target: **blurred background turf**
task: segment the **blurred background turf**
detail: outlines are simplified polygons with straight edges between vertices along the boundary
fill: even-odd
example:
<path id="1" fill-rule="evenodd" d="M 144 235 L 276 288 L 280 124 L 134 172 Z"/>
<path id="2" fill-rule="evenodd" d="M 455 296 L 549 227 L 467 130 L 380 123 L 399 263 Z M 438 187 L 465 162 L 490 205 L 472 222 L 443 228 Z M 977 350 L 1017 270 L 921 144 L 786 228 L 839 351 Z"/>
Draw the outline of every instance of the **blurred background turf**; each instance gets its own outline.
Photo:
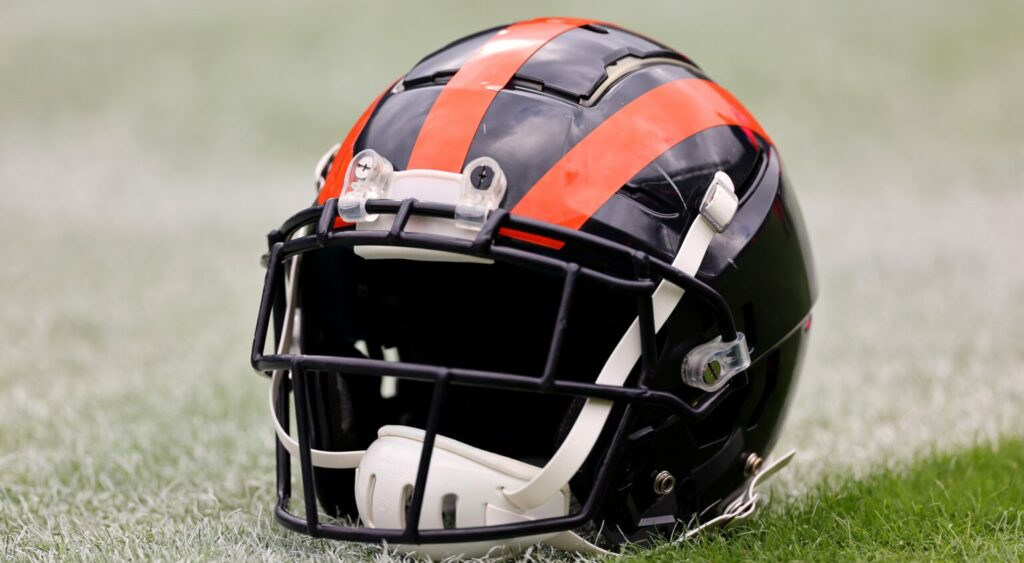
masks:
<path id="1" fill-rule="evenodd" d="M 271 524 L 272 439 L 264 408 L 266 384 L 248 369 L 248 351 L 262 277 L 258 264 L 265 232 L 312 199 L 312 164 L 341 137 L 371 98 L 428 52 L 477 29 L 541 15 L 574 15 L 601 18 L 656 38 L 690 56 L 751 109 L 779 145 L 809 222 L 821 286 L 811 354 L 780 446 L 802 450 L 783 483 L 788 490 L 804 491 L 835 470 L 856 474 L 928 451 L 1024 433 L 1022 341 L 1024 176 L 1024 5 L 1019 2 L 639 2 L 204 2 L 0 1 L 0 555 L 182 557 L 302 557 L 346 551 L 286 535 Z"/>

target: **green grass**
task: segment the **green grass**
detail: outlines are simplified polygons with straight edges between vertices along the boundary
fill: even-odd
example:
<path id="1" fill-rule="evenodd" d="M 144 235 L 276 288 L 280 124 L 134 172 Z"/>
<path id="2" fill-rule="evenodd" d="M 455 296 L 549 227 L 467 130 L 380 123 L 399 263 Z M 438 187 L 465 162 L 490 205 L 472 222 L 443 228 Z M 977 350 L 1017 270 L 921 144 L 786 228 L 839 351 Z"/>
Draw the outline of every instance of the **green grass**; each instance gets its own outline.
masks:
<path id="1" fill-rule="evenodd" d="M 1008 439 L 993 447 L 983 446 L 926 457 L 905 467 L 877 471 L 861 479 L 848 479 L 843 475 L 833 476 L 802 497 L 788 503 L 776 503 L 750 523 L 682 545 L 667 545 L 629 557 L 632 561 L 653 562 L 685 559 L 701 561 L 788 560 L 842 561 L 859 560 L 1020 560 L 1024 555 L 1024 439 Z"/>

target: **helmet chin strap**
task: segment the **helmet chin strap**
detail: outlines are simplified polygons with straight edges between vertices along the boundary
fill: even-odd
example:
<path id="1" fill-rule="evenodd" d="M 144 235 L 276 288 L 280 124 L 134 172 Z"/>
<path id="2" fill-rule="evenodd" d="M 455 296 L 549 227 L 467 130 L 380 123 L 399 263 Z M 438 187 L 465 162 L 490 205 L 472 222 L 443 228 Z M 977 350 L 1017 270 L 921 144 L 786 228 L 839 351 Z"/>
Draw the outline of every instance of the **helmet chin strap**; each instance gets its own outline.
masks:
<path id="1" fill-rule="evenodd" d="M 591 452 L 609 417 L 613 404 L 610 400 L 589 398 L 559 449 L 539 474 L 527 484 L 504 492 L 510 501 L 522 508 L 533 507 L 549 498 L 562 484 L 567 483 L 583 464 Z M 731 179 L 723 172 L 717 172 L 705 195 L 700 214 L 691 225 L 672 264 L 676 268 L 690 276 L 695 275 L 715 234 L 725 229 L 731 221 L 738 207 L 738 202 Z M 596 384 L 622 386 L 641 355 L 640 323 L 636 318 L 613 351 L 596 380 Z M 662 280 L 652 297 L 655 332 L 660 330 L 683 296 L 684 289 Z"/>
<path id="2" fill-rule="evenodd" d="M 284 354 L 294 350 L 298 352 L 298 344 L 294 343 L 295 323 L 297 301 L 295 297 L 300 266 L 302 255 L 292 257 L 286 284 L 286 308 L 280 341 L 277 350 L 277 354 Z M 283 447 L 294 457 L 299 456 L 299 446 L 283 427 L 278 416 L 276 406 L 282 384 L 289 370 L 274 370 L 269 395 L 269 403 L 277 436 Z M 311 449 L 311 459 L 313 466 L 325 468 L 346 469 L 358 467 L 364 451 L 327 451 Z"/>
<path id="3" fill-rule="evenodd" d="M 426 488 L 420 526 L 431 529 L 487 526 L 568 515 L 571 496 L 568 483 L 590 455 L 610 415 L 613 401 L 589 398 L 560 447 L 544 467 L 537 467 L 437 435 Z M 366 451 L 333 451 L 311 450 L 312 465 L 325 468 L 356 469 L 356 500 L 362 522 L 369 527 L 404 528 L 405 507 L 416 479 L 424 431 L 402 426 L 384 426 L 378 432 L 378 438 Z M 687 233 L 672 266 L 691 276 L 695 275 L 715 234 L 727 228 L 739 206 L 729 175 L 719 171 L 706 192 L 699 213 Z M 474 543 L 397 546 L 401 550 L 441 558 L 454 554 L 470 556 L 487 554 L 495 545 L 515 549 L 542 542 L 565 550 L 600 554 L 608 553 L 570 531 Z M 641 355 L 640 320 L 635 319 L 606 362 L 595 383 L 622 386 Z M 301 256 L 293 257 L 286 283 L 286 312 L 277 353 L 299 352 L 294 341 L 297 285 Z M 753 512 L 758 497 L 753 487 L 790 460 L 790 454 L 758 473 L 750 482 L 749 490 L 732 502 L 723 514 L 700 529 L 738 519 Z M 655 330 L 660 330 L 683 296 L 683 289 L 663 280 L 652 296 Z M 275 406 L 288 370 L 276 370 L 272 377 L 269 401 L 279 442 L 293 456 L 298 456 L 298 443 L 283 429 Z"/>

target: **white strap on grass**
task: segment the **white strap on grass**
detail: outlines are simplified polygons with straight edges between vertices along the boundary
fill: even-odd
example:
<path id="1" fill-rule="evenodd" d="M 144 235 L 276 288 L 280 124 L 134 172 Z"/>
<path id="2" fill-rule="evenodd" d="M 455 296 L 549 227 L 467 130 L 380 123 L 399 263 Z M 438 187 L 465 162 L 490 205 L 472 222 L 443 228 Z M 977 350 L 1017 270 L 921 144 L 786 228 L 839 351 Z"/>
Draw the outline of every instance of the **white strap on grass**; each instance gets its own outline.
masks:
<path id="1" fill-rule="evenodd" d="M 685 540 L 707 531 L 728 526 L 749 519 L 755 512 L 762 495 L 758 490 L 758 486 L 787 466 L 796 454 L 796 450 L 791 450 L 782 456 L 774 460 L 769 461 L 760 471 L 751 478 L 747 487 L 742 494 L 732 501 L 720 515 L 686 532 L 679 540 Z"/>
<path id="2" fill-rule="evenodd" d="M 547 537 L 539 542 L 564 551 L 597 556 L 610 556 L 614 554 L 587 540 L 578 534 L 570 530 L 564 530 Z M 485 508 L 487 515 L 487 526 L 525 522 L 535 520 L 531 516 L 505 510 L 488 504 Z"/>
<path id="3" fill-rule="evenodd" d="M 282 330 L 277 353 L 282 354 L 292 350 L 296 304 L 297 285 L 301 255 L 296 255 L 292 260 L 286 285 L 286 308 Z M 291 456 L 299 456 L 299 445 L 282 426 L 275 406 L 288 370 L 274 370 L 269 395 L 269 403 L 278 439 Z M 346 469 L 358 467 L 365 451 L 327 451 L 311 449 L 311 464 L 316 467 Z"/>
<path id="4" fill-rule="evenodd" d="M 525 510 L 544 503 L 561 489 L 581 467 L 591 452 L 611 413 L 613 401 L 589 397 L 563 442 L 552 458 L 532 480 L 515 490 L 506 490 L 505 494 L 513 504 Z M 738 203 L 731 180 L 725 172 L 718 172 L 712 181 L 701 204 L 700 215 L 691 225 L 672 264 L 677 269 L 690 276 L 695 275 L 715 234 L 722 231 L 731 221 L 738 207 Z M 640 326 L 638 317 L 633 322 L 613 351 L 596 380 L 596 384 L 622 386 L 641 354 Z M 684 289 L 662 280 L 652 297 L 655 332 L 660 330 L 683 296 Z"/>

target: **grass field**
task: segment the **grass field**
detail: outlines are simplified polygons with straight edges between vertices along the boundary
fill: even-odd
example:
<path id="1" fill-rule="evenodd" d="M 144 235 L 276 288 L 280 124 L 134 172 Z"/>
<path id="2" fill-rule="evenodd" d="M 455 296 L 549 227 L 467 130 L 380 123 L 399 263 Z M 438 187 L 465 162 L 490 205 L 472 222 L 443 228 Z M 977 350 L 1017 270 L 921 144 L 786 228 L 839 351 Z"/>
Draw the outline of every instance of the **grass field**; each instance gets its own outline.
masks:
<path id="1" fill-rule="evenodd" d="M 797 502 L 774 505 L 753 524 L 700 540 L 684 549 L 672 544 L 635 554 L 628 559 L 647 562 L 678 560 L 682 556 L 698 560 L 745 560 L 754 557 L 771 561 L 794 560 L 844 561 L 857 560 L 1020 560 L 1024 552 L 1024 442 L 1017 438 L 992 446 L 980 446 L 949 454 L 933 455 L 898 470 L 878 470 L 863 479 L 849 479 L 844 475 L 835 476 L 815 487 Z"/>
<path id="2" fill-rule="evenodd" d="M 708 540 L 637 555 L 648 559 L 1016 559 L 1023 558 L 1020 467 L 1024 454 L 1024 332 L 1018 314 L 1024 310 L 1024 192 L 1024 37 L 1019 32 L 1024 6 L 1016 2 L 725 3 L 522 2 L 494 4 L 381 2 L 357 8 L 327 3 L 158 2 L 0 2 L 0 559 L 253 559 L 390 558 L 386 552 L 291 535 L 272 522 L 272 435 L 264 404 L 267 383 L 248 367 L 248 351 L 262 277 L 258 262 L 265 232 L 312 198 L 311 168 L 324 149 L 339 139 L 368 100 L 426 52 L 475 29 L 542 14 L 585 15 L 607 19 L 662 40 L 688 54 L 747 104 L 780 146 L 809 223 L 821 287 L 810 354 L 779 448 L 796 447 L 799 457 L 776 483 L 771 511 L 748 526 Z"/>

